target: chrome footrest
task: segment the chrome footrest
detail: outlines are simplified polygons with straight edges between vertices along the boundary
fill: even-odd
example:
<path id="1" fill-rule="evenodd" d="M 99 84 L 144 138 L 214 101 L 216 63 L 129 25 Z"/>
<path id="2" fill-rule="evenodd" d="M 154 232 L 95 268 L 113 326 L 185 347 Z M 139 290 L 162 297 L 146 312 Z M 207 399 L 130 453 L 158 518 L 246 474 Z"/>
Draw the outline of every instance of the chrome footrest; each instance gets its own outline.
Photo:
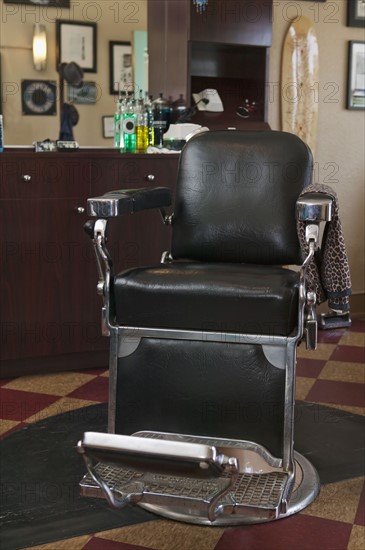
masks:
<path id="1" fill-rule="evenodd" d="M 218 492 L 222 491 L 222 483 L 214 481 L 205 481 L 166 475 L 146 474 L 139 473 L 132 470 L 125 470 L 99 463 L 96 467 L 98 473 L 105 481 L 118 498 L 132 490 L 135 482 L 143 483 L 143 496 L 140 502 L 161 505 L 167 505 L 179 506 L 178 500 L 188 501 L 184 507 L 187 508 L 197 506 L 202 514 L 207 508 L 207 504 L 214 496 Z M 248 515 L 251 507 L 253 515 L 257 516 L 259 508 L 262 519 L 276 519 L 279 514 L 282 499 L 288 479 L 288 474 L 274 472 L 267 474 L 240 474 L 233 490 L 220 501 L 219 506 L 226 512 Z M 102 491 L 89 474 L 86 474 L 80 484 L 82 496 L 106 498 Z"/>
<path id="2" fill-rule="evenodd" d="M 94 466 L 92 472 L 85 475 L 80 484 L 82 495 L 110 499 L 105 494 L 104 487 L 107 486 L 117 503 L 135 502 L 143 506 L 150 506 L 180 508 L 188 515 L 191 511 L 207 517 L 212 523 L 222 514 L 235 514 L 258 518 L 264 521 L 278 518 L 289 492 L 292 476 L 277 467 L 277 459 L 272 458 L 272 466 L 264 460 L 265 450 L 258 454 L 258 465 L 254 467 L 252 458 L 256 453 L 249 442 L 244 442 L 203 438 L 173 434 L 161 434 L 153 432 L 141 432 L 134 435 L 139 438 L 156 439 L 174 442 L 183 442 L 200 444 L 214 444 L 219 452 L 238 458 L 239 469 L 235 474 L 226 470 L 218 472 L 215 476 L 203 477 L 191 473 L 187 476 L 174 473 L 142 471 L 133 467 L 119 467 L 109 461 L 99 463 Z M 103 481 L 103 490 L 100 485 L 100 480 Z M 240 462 L 240 455 L 244 459 Z M 132 442 L 135 436 L 131 436 Z"/>

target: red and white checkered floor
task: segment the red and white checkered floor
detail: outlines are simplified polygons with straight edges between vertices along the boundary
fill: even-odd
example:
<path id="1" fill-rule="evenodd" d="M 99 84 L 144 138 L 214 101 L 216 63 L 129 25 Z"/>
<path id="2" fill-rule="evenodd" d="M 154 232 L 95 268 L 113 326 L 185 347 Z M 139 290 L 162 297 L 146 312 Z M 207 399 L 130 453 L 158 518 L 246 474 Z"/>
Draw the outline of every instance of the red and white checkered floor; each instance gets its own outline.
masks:
<path id="1" fill-rule="evenodd" d="M 303 512 L 287 519 L 273 523 L 235 528 L 212 528 L 187 525 L 164 520 L 158 520 L 103 532 L 91 534 L 34 547 L 43 550 L 142 550 L 146 549 L 167 550 L 324 550 L 365 549 L 365 481 L 362 477 L 323 486 L 317 500 Z M 301 346 L 298 351 L 297 388 L 297 399 L 318 403 L 359 414 L 365 415 L 365 382 L 364 378 L 365 340 L 365 321 L 354 320 L 351 329 L 319 332 L 320 343 L 316 352 L 308 352 Z M 60 413 L 107 401 L 108 373 L 106 369 L 29 376 L 0 380 L 0 432 L 3 438 L 23 426 Z"/>

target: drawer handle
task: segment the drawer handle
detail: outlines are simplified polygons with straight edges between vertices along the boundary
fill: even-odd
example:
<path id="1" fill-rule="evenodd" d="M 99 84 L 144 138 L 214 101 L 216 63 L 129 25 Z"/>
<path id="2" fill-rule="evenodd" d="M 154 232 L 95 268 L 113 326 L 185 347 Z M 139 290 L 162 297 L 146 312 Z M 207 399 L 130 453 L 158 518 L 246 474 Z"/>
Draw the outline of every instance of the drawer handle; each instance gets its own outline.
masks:
<path id="1" fill-rule="evenodd" d="M 77 207 L 75 209 L 77 213 L 82 214 L 85 212 L 85 208 L 81 206 Z"/>
<path id="2" fill-rule="evenodd" d="M 26 174 L 24 175 L 22 175 L 21 179 L 25 182 L 30 182 L 32 178 L 31 177 L 30 175 Z"/>
<path id="3" fill-rule="evenodd" d="M 155 180 L 155 175 L 153 174 L 148 174 L 146 177 L 147 181 L 151 181 L 151 182 Z"/>

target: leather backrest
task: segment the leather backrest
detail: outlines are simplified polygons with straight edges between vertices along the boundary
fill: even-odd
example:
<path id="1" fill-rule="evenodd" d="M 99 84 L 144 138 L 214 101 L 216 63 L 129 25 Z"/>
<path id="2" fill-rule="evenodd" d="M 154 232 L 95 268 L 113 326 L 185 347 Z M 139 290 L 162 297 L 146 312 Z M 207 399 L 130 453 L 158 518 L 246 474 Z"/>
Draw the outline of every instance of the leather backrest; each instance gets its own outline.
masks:
<path id="1" fill-rule="evenodd" d="M 300 264 L 302 260 L 296 230 L 295 203 L 303 188 L 310 184 L 312 175 L 312 156 L 308 147 L 297 137 L 288 133 L 272 131 L 240 131 L 229 130 L 202 133 L 190 140 L 183 149 L 179 163 L 172 241 L 172 254 L 174 258 L 185 258 L 202 261 L 219 261 L 264 264 Z"/>

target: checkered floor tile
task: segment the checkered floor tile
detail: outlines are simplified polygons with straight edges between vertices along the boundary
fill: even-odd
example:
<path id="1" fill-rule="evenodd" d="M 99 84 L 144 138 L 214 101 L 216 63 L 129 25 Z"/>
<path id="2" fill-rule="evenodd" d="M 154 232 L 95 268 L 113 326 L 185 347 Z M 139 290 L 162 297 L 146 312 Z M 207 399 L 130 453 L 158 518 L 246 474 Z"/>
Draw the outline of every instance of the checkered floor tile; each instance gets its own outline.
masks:
<path id="1" fill-rule="evenodd" d="M 365 489 L 363 477 L 324 486 L 318 499 L 303 512 L 285 520 L 273 523 L 235 528 L 212 528 L 187 525 L 164 520 L 159 520 L 65 540 L 61 540 L 33 548 L 45 550 L 142 550 L 146 549 L 163 550 L 240 550 L 246 548 L 252 550 L 337 550 L 365 550 Z M 297 398 L 337 408 L 365 416 L 364 366 L 365 352 L 365 321 L 354 320 L 350 329 L 319 332 L 319 344 L 317 352 L 307 352 L 302 345 L 298 351 L 297 386 Z M 29 376 L 0 380 L 0 434 L 5 437 L 15 430 L 53 415 L 107 401 L 108 373 L 105 369 Z"/>

